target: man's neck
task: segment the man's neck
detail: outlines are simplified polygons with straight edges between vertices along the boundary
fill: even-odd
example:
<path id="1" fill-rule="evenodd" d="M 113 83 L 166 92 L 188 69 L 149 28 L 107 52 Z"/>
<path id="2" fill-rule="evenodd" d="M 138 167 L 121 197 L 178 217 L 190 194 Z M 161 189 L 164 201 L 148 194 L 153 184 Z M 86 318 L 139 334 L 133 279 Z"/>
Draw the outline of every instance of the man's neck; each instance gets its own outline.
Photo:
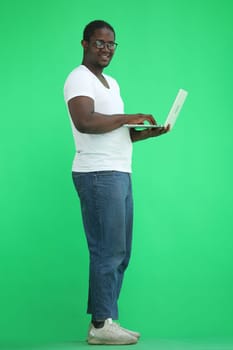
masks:
<path id="1" fill-rule="evenodd" d="M 87 67 L 92 73 L 98 77 L 101 77 L 102 76 L 103 68 L 94 66 L 90 64 L 85 62 L 84 60 L 82 63 L 82 65 L 83 65 Z"/>

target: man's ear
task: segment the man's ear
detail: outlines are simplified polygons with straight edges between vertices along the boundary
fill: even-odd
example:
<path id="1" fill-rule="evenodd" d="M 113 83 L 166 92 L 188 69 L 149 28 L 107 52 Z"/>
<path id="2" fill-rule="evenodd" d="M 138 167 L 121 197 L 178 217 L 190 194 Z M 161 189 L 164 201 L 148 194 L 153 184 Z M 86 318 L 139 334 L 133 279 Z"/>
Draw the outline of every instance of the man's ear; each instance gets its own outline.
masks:
<path id="1" fill-rule="evenodd" d="M 88 46 L 88 41 L 84 40 L 82 40 L 81 43 L 82 46 L 85 50 Z"/>

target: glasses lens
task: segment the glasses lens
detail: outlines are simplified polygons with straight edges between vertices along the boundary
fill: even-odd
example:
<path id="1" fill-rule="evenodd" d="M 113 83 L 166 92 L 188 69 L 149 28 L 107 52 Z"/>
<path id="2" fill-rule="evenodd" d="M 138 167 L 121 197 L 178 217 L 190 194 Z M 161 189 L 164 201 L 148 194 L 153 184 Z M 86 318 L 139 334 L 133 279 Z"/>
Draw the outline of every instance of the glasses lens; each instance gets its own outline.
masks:
<path id="1" fill-rule="evenodd" d="M 97 48 L 100 49 L 104 48 L 105 44 L 104 41 L 100 40 L 96 40 L 95 43 Z"/>
<path id="2" fill-rule="evenodd" d="M 114 43 L 108 43 L 108 47 L 110 50 L 114 50 L 116 48 L 116 44 Z"/>

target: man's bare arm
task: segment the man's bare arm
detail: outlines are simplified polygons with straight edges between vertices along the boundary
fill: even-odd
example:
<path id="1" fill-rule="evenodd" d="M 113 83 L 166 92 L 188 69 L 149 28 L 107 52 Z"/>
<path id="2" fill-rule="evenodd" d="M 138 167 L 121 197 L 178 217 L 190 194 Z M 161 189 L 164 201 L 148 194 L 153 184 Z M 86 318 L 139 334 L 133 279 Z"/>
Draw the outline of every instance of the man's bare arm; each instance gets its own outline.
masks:
<path id="1" fill-rule="evenodd" d="M 90 97 L 82 96 L 77 96 L 68 101 L 68 105 L 69 111 L 73 122 L 78 131 L 84 133 L 97 134 L 109 132 L 120 127 L 125 124 L 140 124 L 146 121 L 152 124 L 156 124 L 156 123 L 152 115 L 144 114 L 118 114 L 109 116 L 104 114 L 96 113 L 94 110 L 94 101 Z"/>

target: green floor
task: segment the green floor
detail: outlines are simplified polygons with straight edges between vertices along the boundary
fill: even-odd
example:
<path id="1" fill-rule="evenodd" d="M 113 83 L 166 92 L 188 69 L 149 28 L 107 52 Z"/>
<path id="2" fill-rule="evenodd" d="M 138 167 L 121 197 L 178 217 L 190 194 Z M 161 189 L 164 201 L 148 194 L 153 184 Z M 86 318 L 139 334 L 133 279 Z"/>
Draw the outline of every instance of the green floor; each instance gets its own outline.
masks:
<path id="1" fill-rule="evenodd" d="M 136 345 L 113 346 L 104 346 L 98 345 L 97 348 L 99 350 L 109 348 L 114 348 L 114 350 L 123 349 L 128 349 L 147 350 L 151 349 L 158 350 L 233 350 L 233 340 L 231 341 L 221 340 L 223 341 L 204 340 L 200 341 L 184 340 L 161 340 L 145 339 L 141 339 Z M 82 341 L 77 341 L 79 342 L 53 344 L 24 346 L 17 347 L 5 348 L 1 347 L 1 350 L 11 350 L 15 349 L 24 350 L 79 350 L 86 349 L 84 350 L 95 348 L 95 346 L 89 346 L 86 342 Z"/>

